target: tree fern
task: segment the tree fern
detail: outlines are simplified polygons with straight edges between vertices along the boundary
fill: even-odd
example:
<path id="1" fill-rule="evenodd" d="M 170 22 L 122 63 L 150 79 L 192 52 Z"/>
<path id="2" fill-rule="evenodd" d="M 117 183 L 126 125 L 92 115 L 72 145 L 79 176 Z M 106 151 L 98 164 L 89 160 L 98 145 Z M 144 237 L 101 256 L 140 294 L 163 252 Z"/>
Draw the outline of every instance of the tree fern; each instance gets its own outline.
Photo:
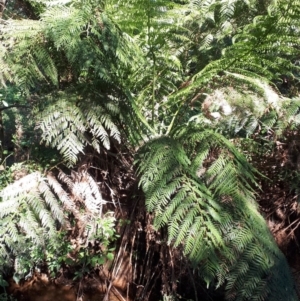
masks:
<path id="1" fill-rule="evenodd" d="M 137 164 L 141 187 L 145 193 L 148 210 L 154 214 L 156 228 L 165 227 L 168 231 L 168 245 L 181 246 L 197 271 L 209 286 L 225 288 L 227 300 L 296 300 L 286 261 L 274 242 L 257 208 L 253 190 L 256 186 L 253 169 L 225 137 L 250 136 L 259 127 L 266 129 L 285 122 L 281 110 L 274 102 L 277 91 L 272 91 L 272 82 L 282 73 L 299 71 L 294 61 L 298 56 L 299 1 L 274 1 L 268 11 L 262 10 L 263 15 L 255 18 L 253 13 L 262 2 L 229 0 L 215 1 L 191 1 L 191 5 L 177 5 L 172 1 L 90 1 L 41 1 L 48 7 L 40 16 L 40 21 L 1 21 L 0 30 L 4 39 L 0 55 L 1 85 L 14 84 L 22 86 L 22 91 L 38 93 L 44 101 L 37 126 L 43 142 L 59 150 L 68 166 L 76 164 L 81 153 L 92 147 L 99 152 L 103 148 L 109 149 L 113 140 L 127 142 L 134 142 L 137 147 L 143 139 L 149 141 L 138 151 Z M 66 215 L 75 223 L 79 234 L 73 249 L 84 247 L 97 231 L 105 202 L 90 175 L 81 169 L 68 174 L 61 171 L 57 177 L 52 174 L 33 176 L 32 186 L 14 184 L 15 192 L 4 191 L 1 224 L 8 223 L 8 227 L 1 227 L 2 244 L 0 248 L 2 261 L 8 258 L 11 249 L 19 259 L 14 263 L 18 270 L 23 264 L 21 258 L 30 258 L 30 251 L 23 252 L 28 245 L 27 236 L 40 246 L 62 225 L 68 226 Z M 239 95 L 232 113 L 227 115 L 217 104 L 213 111 L 205 112 L 204 105 L 207 98 L 220 99 L 212 92 L 221 89 L 230 98 Z M 298 103 L 289 100 L 284 107 L 289 117 L 286 122 L 297 120 Z M 245 89 L 251 95 L 245 105 L 242 93 Z M 219 113 L 218 118 L 213 119 L 212 113 Z M 243 18 L 237 18 L 244 11 Z"/>
<path id="2" fill-rule="evenodd" d="M 134 44 L 138 46 L 140 59 L 133 69 L 130 75 L 123 82 L 124 89 L 129 90 L 132 98 L 137 116 L 144 125 L 150 130 L 149 135 L 156 133 L 161 133 L 165 131 L 168 120 L 163 121 L 161 117 L 163 114 L 167 120 L 169 119 L 164 105 L 169 95 L 177 90 L 177 86 L 182 80 L 183 73 L 182 67 L 182 63 L 179 57 L 185 49 L 184 45 L 187 41 L 187 37 L 183 35 L 185 31 L 180 25 L 181 23 L 176 17 L 179 12 L 184 14 L 184 8 L 167 0 L 160 1 L 132 1 L 124 3 L 121 1 L 108 1 L 107 10 L 112 19 L 127 33 L 132 35 Z"/>

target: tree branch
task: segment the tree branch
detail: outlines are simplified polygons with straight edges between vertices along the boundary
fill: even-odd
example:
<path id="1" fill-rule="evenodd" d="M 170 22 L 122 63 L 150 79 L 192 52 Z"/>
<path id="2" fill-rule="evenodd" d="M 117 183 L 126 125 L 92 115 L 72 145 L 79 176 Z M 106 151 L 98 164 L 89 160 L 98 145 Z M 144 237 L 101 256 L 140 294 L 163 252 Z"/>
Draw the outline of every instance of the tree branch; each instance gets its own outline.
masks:
<path id="1" fill-rule="evenodd" d="M 14 104 L 12 105 L 7 106 L 5 107 L 1 107 L 0 110 L 1 112 L 7 109 L 14 108 L 14 107 L 19 108 L 30 108 L 30 106 L 24 105 Z"/>

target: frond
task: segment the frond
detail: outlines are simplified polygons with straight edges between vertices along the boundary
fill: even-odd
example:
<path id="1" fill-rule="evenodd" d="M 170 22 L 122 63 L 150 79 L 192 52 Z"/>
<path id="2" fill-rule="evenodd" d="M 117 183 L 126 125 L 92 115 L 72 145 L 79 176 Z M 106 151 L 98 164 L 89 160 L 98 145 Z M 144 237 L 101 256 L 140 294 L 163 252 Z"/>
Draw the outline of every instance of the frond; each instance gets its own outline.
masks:
<path id="1" fill-rule="evenodd" d="M 69 177 L 64 173 L 61 170 L 59 174 L 59 179 L 68 185 L 70 191 L 75 199 L 79 200 L 85 205 L 87 210 L 92 213 L 102 214 L 102 208 L 106 201 L 104 201 L 97 185 L 91 176 L 87 172 L 83 171 L 80 173 L 73 171 Z M 68 183 L 72 183 L 72 185 L 68 184 Z"/>
<path id="2" fill-rule="evenodd" d="M 86 99 L 86 103 L 79 106 L 76 105 L 76 101 L 82 97 L 71 94 L 67 94 L 61 93 L 60 98 L 57 102 L 49 106 L 41 113 L 37 128 L 42 129 L 42 141 L 55 148 L 62 154 L 68 165 L 73 165 L 77 162 L 79 154 L 84 152 L 84 148 L 88 145 L 92 145 L 96 151 L 100 152 L 100 146 L 110 149 L 110 139 L 112 138 L 120 142 L 120 133 L 117 127 L 113 122 L 111 117 L 101 106 Z"/>
<path id="3" fill-rule="evenodd" d="M 72 222 L 76 221 L 78 236 L 76 240 L 78 245 L 72 247 L 76 249 L 86 245 L 93 239 L 104 240 L 106 244 L 114 231 L 107 228 L 114 225 L 115 219 L 111 214 L 103 215 L 103 207 L 106 203 L 102 196 L 97 184 L 90 174 L 85 170 L 75 172 L 73 170 L 70 176 L 61 171 L 57 177 L 50 173 L 44 176 L 39 172 L 29 174 L 9 185 L 2 190 L 0 195 L 2 199 L 0 203 L 0 262 L 5 266 L 11 266 L 17 257 L 19 261 L 15 261 L 15 275 L 19 274 L 22 278 L 34 264 L 39 265 L 32 258 L 31 252 L 36 252 L 39 248 L 47 253 L 48 246 L 58 244 L 61 237 L 60 232 L 70 228 Z M 69 213 L 73 214 L 72 220 L 69 220 Z"/>
<path id="4" fill-rule="evenodd" d="M 44 41 L 42 35 L 43 29 L 43 25 L 40 21 L 24 20 L 10 20 L 0 25 L 0 32 L 2 33 L 4 50 L 0 58 L 0 66 L 3 66 L 3 71 L 8 70 L 4 75 L 3 82 L 9 81 L 14 82 L 25 89 L 32 88 L 39 82 L 43 81 L 50 82 L 55 85 L 57 84 L 57 71 L 53 60 L 46 46 L 44 48 Z"/>
<path id="5" fill-rule="evenodd" d="M 117 127 L 113 122 L 110 116 L 99 106 L 95 106 L 93 109 L 89 109 L 84 111 L 86 119 L 93 137 L 93 143 L 98 138 L 106 149 L 110 149 L 110 137 L 113 138 L 120 143 L 120 133 Z M 100 151 L 99 145 L 97 145 L 96 150 Z"/>
<path id="6" fill-rule="evenodd" d="M 2 218 L 14 214 L 18 214 L 18 212 L 26 212 L 21 219 L 26 219 L 27 214 L 31 219 L 32 223 L 32 229 L 38 229 L 37 224 L 40 220 L 42 227 L 48 227 L 53 230 L 49 232 L 49 235 L 53 235 L 54 229 L 54 220 L 57 220 L 64 225 L 64 214 L 57 200 L 49 189 L 43 177 L 39 172 L 35 172 L 26 176 L 4 188 L 1 192 L 2 202 L 0 203 L 1 211 L 0 215 Z M 53 209 L 51 213 L 47 210 L 49 208 Z M 53 214 L 52 219 L 49 214 Z"/>
<path id="7" fill-rule="evenodd" d="M 227 300 L 247 300 L 251 295 L 251 300 L 262 298 L 262 300 L 278 300 L 278 295 L 283 300 L 287 288 L 289 300 L 296 300 L 287 264 L 283 255 L 279 250 L 255 204 L 252 185 L 255 185 L 254 170 L 247 162 L 246 158 L 238 152 L 232 144 L 221 135 L 217 134 L 212 131 L 204 130 L 199 126 L 190 125 L 180 128 L 173 137 L 162 137 L 148 142 L 139 151 L 136 162 L 140 179 L 140 185 L 145 193 L 147 209 L 155 215 L 154 224 L 156 228 L 167 227 L 168 231 L 168 243 L 175 246 L 182 245 L 185 253 L 198 269 L 201 276 L 209 285 L 213 280 L 217 280 L 218 286 L 225 285 Z M 285 290 L 278 287 L 280 282 L 284 282 Z M 282 272 L 283 278 L 277 276 Z"/>
<path id="8" fill-rule="evenodd" d="M 169 224 L 169 241 L 177 240 L 177 246 L 182 238 L 186 238 L 190 227 L 195 222 L 194 219 L 198 216 L 202 216 L 203 227 L 208 227 L 214 222 L 214 217 L 210 217 L 207 213 L 207 204 L 214 203 L 209 192 L 205 186 L 189 177 L 186 170 L 190 164 L 189 160 L 182 148 L 171 138 L 164 137 L 153 141 L 142 148 L 141 154 L 147 153 L 147 148 L 149 152 L 147 156 L 143 155 L 137 160 L 139 167 L 138 171 L 141 175 L 141 184 L 146 194 L 147 204 L 149 212 L 155 210 L 157 217 L 154 224 L 158 227 Z M 220 236 L 216 232 L 216 236 L 212 236 L 212 244 L 216 247 L 221 245 Z M 197 235 L 193 240 L 198 241 Z M 186 220 L 187 215 L 191 217 Z M 217 204 L 215 209 L 218 210 Z"/>

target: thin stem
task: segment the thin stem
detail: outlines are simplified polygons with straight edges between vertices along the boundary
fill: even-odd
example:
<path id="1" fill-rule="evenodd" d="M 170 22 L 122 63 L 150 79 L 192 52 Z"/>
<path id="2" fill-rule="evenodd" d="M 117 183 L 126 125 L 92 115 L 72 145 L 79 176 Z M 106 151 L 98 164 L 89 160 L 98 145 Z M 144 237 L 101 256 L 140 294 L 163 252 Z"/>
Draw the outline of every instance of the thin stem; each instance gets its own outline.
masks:
<path id="1" fill-rule="evenodd" d="M 153 68 L 153 73 L 152 90 L 152 126 L 154 126 L 154 122 L 155 108 L 155 101 L 156 101 L 155 97 L 155 93 L 156 77 L 156 68 L 155 63 L 156 65 L 156 60 L 154 52 L 152 51 Z"/>
<path id="2" fill-rule="evenodd" d="M 151 56 L 152 60 L 152 77 L 153 77 L 152 81 L 152 85 L 151 114 L 151 125 L 154 126 L 155 106 L 156 99 L 155 95 L 156 77 L 156 58 L 153 46 L 153 41 L 151 31 L 151 19 L 152 5 L 151 0 L 148 0 L 147 19 L 147 28 L 148 38 L 149 52 Z"/>

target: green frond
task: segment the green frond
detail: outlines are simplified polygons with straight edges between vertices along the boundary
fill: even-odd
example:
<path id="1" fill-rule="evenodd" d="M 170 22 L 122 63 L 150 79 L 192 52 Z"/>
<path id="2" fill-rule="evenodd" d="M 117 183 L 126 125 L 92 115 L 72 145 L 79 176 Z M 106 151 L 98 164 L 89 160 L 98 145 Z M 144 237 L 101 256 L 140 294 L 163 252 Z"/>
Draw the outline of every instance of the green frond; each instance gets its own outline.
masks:
<path id="1" fill-rule="evenodd" d="M 50 82 L 55 85 L 57 84 L 57 72 L 54 61 L 50 54 L 48 49 L 44 47 L 44 40 L 42 35 L 43 29 L 42 23 L 38 21 L 22 20 L 10 20 L 5 23 L 0 25 L 0 32 L 2 33 L 4 44 L 9 51 L 4 52 L 0 61 L 0 65 L 4 64 L 4 71 L 6 69 L 5 64 L 9 69 L 8 73 L 3 80 L 13 82 L 20 85 L 25 89 L 32 88 L 39 82 L 43 81 Z"/>
<path id="2" fill-rule="evenodd" d="M 110 147 L 110 139 L 113 138 L 120 143 L 120 133 L 117 127 L 113 122 L 111 116 L 107 114 L 101 106 L 86 100 L 87 104 L 79 106 L 76 106 L 77 96 L 61 93 L 59 100 L 53 104 L 48 106 L 41 114 L 37 127 L 42 130 L 42 141 L 51 146 L 57 148 L 69 165 L 73 165 L 77 162 L 79 154 L 84 152 L 86 145 L 92 145 L 99 153 L 101 145 L 108 150 Z"/>
<path id="3" fill-rule="evenodd" d="M 88 172 L 83 170 L 78 172 L 72 171 L 70 176 L 61 171 L 58 177 L 50 173 L 45 176 L 38 172 L 26 175 L 20 179 L 7 186 L 1 191 L 0 214 L 0 261 L 3 267 L 12 266 L 15 260 L 15 275 L 20 274 L 21 278 L 25 276 L 29 269 L 41 263 L 35 261 L 37 258 L 31 258 L 34 252 L 45 252 L 44 257 L 50 244 L 56 244 L 61 237 L 60 232 L 70 227 L 70 222 L 67 216 L 72 213 L 73 217 L 80 226 L 77 230 L 81 239 L 84 234 L 87 242 L 96 238 L 103 239 L 102 235 L 106 235 L 105 240 L 112 235 L 101 231 L 107 231 L 108 224 L 113 226 L 115 221 L 112 215 L 103 216 L 103 207 L 106 203 L 102 196 L 98 186 L 94 179 Z"/>
<path id="4" fill-rule="evenodd" d="M 139 172 L 142 176 L 140 182 L 145 192 L 147 201 L 147 206 L 149 211 L 155 210 L 158 216 L 153 223 L 158 227 L 169 224 L 169 242 L 174 241 L 176 245 L 181 244 L 186 238 L 196 216 L 203 216 L 203 226 L 209 227 L 211 224 L 210 218 L 205 209 L 211 197 L 203 185 L 184 175 L 187 171 L 184 171 L 190 163 L 180 145 L 170 138 L 164 137 L 153 141 L 140 150 L 141 154 L 143 154 L 149 146 L 149 152 L 147 158 L 142 155 L 139 166 Z M 211 236 L 210 238 L 206 237 L 215 246 L 220 245 L 220 237 L 217 232 L 216 235 Z M 148 160 L 152 162 L 154 168 L 149 167 Z M 197 236 L 193 239 L 197 241 Z"/>
<path id="5" fill-rule="evenodd" d="M 99 138 L 105 148 L 108 149 L 110 148 L 110 137 L 114 138 L 114 139 L 120 143 L 120 133 L 117 127 L 113 122 L 110 116 L 107 114 L 105 112 L 100 106 L 95 106 L 92 111 L 91 109 L 85 111 L 86 118 L 91 132 L 93 136 L 93 138 Z M 97 149 L 99 152 L 100 150 L 99 145 Z M 109 130 L 109 133 L 105 130 Z"/>
<path id="6" fill-rule="evenodd" d="M 49 187 L 45 182 L 40 182 L 38 188 L 41 194 L 41 199 L 45 200 L 45 202 L 51 213 L 56 220 L 59 221 L 60 224 L 64 224 L 65 220 L 61 207 L 57 201 L 56 203 L 56 198 L 54 194 Z M 48 183 L 49 185 L 49 180 Z"/>
<path id="7" fill-rule="evenodd" d="M 221 135 L 211 131 L 205 130 L 198 126 L 191 125 L 183 127 L 177 131 L 174 137 L 161 137 L 146 143 L 139 151 L 136 161 L 140 178 L 140 185 L 145 193 L 147 209 L 155 215 L 154 224 L 156 228 L 167 227 L 168 231 L 168 243 L 177 246 L 181 245 L 192 263 L 197 266 L 201 277 L 209 284 L 216 280 L 219 286 L 225 285 L 227 300 L 245 300 L 249 298 L 265 300 L 283 300 L 283 296 L 288 289 L 289 300 L 296 300 L 292 285 L 289 269 L 283 255 L 277 247 L 262 216 L 258 212 L 254 199 L 253 189 L 251 185 L 255 185 L 254 170 L 248 163 L 245 157 L 237 151 L 233 145 Z M 284 282 L 285 289 L 280 289 L 280 282 Z M 284 274 L 284 278 L 279 277 L 280 272 Z"/>
<path id="8" fill-rule="evenodd" d="M 64 217 L 62 210 L 57 201 L 47 187 L 45 181 L 40 173 L 36 172 L 28 175 L 15 182 L 1 191 L 2 202 L 0 204 L 1 212 L 0 216 L 3 218 L 14 215 L 16 220 L 15 222 L 20 223 L 20 227 L 25 231 L 26 235 L 41 242 L 41 238 L 36 233 L 42 227 L 48 228 L 48 234 L 50 237 L 54 235 L 55 231 L 55 222 L 58 216 L 60 224 L 64 224 Z M 53 206 L 53 211 L 50 213 L 48 208 Z M 26 221 L 26 217 L 28 217 L 28 224 Z M 52 212 L 54 212 L 55 216 L 52 216 Z"/>

